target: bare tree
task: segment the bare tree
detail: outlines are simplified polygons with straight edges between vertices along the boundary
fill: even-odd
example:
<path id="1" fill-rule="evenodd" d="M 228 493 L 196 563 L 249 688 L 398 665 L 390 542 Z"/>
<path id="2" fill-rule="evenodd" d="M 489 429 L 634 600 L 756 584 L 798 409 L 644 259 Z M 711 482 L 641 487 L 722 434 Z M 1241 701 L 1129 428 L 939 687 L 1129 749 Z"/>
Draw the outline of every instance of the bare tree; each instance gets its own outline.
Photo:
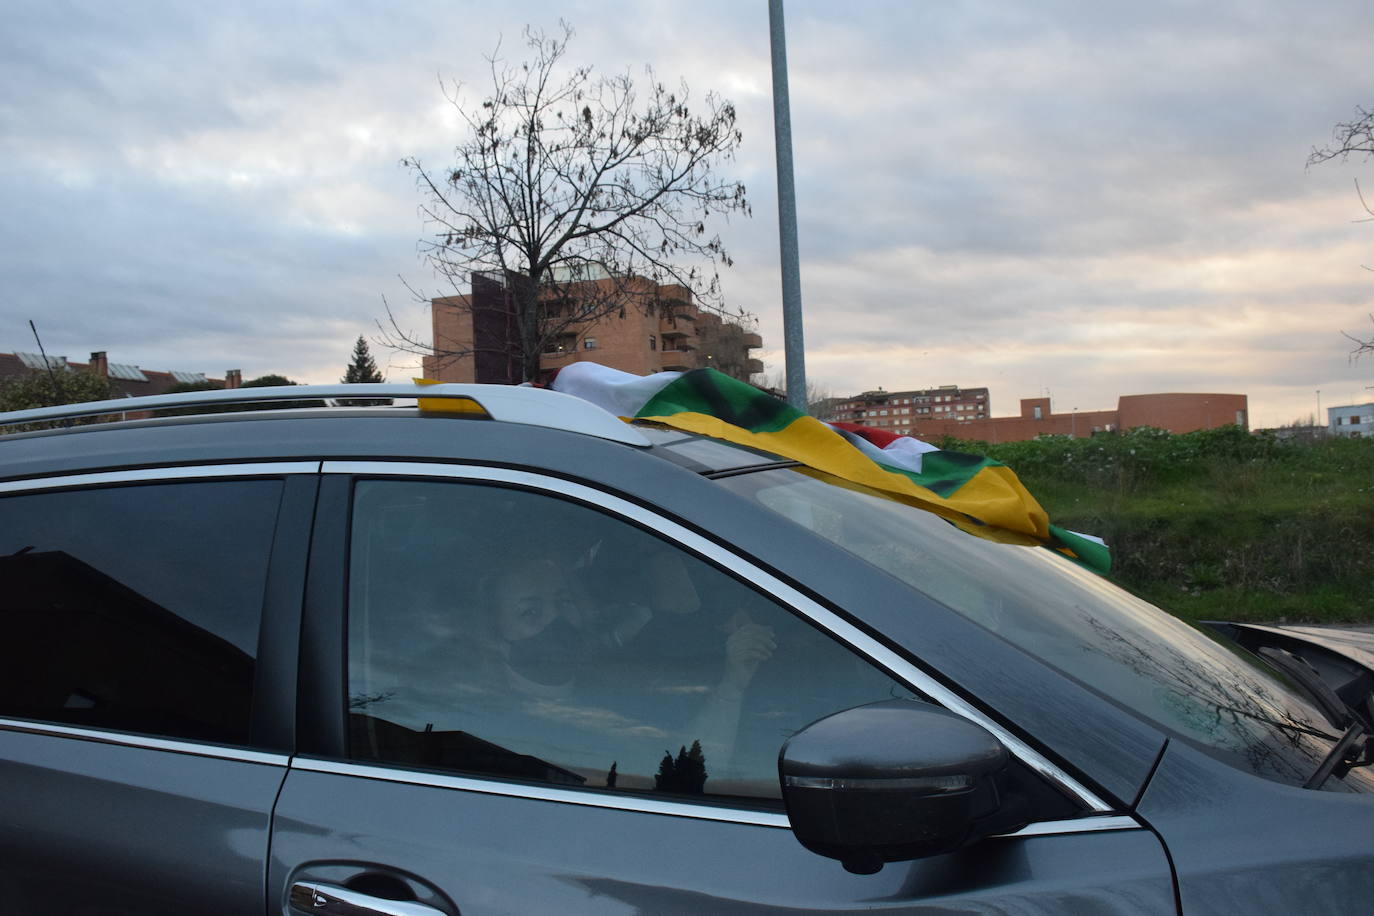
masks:
<path id="1" fill-rule="evenodd" d="M 1374 336 L 1367 338 L 1361 338 L 1343 331 L 1342 334 L 1348 339 L 1355 344 L 1355 348 L 1351 352 L 1350 357 L 1353 361 L 1363 355 L 1374 354 Z M 1374 314 L 1370 315 L 1371 322 L 1374 322 Z"/>
<path id="2" fill-rule="evenodd" d="M 826 382 L 808 378 L 806 385 L 806 414 L 822 420 L 834 420 L 834 406 L 840 399 L 835 397 Z M 759 387 L 773 394 L 783 400 L 787 400 L 785 371 L 775 370 L 765 375 Z"/>
<path id="3" fill-rule="evenodd" d="M 1332 131 L 1332 143 L 1324 147 L 1313 147 L 1308 159 L 1308 166 L 1338 158 L 1344 161 L 1352 154 L 1362 154 L 1367 158 L 1374 155 L 1374 111 L 1356 106 L 1358 117 L 1352 121 L 1336 123 Z"/>
<path id="4" fill-rule="evenodd" d="M 1358 117 L 1351 121 L 1338 123 L 1333 127 L 1331 144 L 1324 147 L 1313 147 L 1307 162 L 1308 167 L 1335 159 L 1347 160 L 1351 154 L 1360 155 L 1367 159 L 1374 155 L 1374 112 L 1357 105 L 1356 110 Z M 1343 331 L 1342 334 L 1355 344 L 1350 357 L 1356 359 L 1363 355 L 1374 353 L 1374 336 L 1362 338 Z M 1374 221 L 1374 213 L 1356 180 L 1355 185 L 1361 206 L 1368 216 L 1355 220 L 1359 222 Z M 1366 270 L 1374 270 L 1372 266 L 1364 265 Z"/>
<path id="5" fill-rule="evenodd" d="M 708 217 L 750 212 L 743 184 L 715 177 L 712 169 L 733 157 L 742 139 L 732 103 L 708 93 L 694 111 L 686 84 L 670 91 L 646 66 L 642 100 L 631 75 L 597 76 L 590 67 L 568 68 L 563 61 L 574 30 L 565 22 L 555 37 L 529 27 L 524 32 L 530 59 L 515 66 L 495 53 L 488 59 L 492 91 L 477 105 L 464 101 L 459 84 L 440 84 L 468 137 L 454 149 L 455 164 L 438 172 L 415 158 L 406 159 L 424 199 L 420 209 L 428 233 L 419 244 L 425 259 L 456 293 L 479 277 L 487 290 L 495 283 L 508 328 L 493 346 L 512 350 L 514 376 L 527 380 L 537 378 L 541 354 L 599 317 L 625 308 L 654 309 L 660 286 L 682 287 L 671 299 L 695 297 L 697 305 L 724 314 L 717 267 L 732 263 L 719 237 L 708 230 Z M 383 328 L 383 343 L 407 352 L 456 357 L 475 356 L 475 342 L 424 341 L 401 329 L 391 315 Z M 453 300 L 471 308 L 477 295 Z"/>

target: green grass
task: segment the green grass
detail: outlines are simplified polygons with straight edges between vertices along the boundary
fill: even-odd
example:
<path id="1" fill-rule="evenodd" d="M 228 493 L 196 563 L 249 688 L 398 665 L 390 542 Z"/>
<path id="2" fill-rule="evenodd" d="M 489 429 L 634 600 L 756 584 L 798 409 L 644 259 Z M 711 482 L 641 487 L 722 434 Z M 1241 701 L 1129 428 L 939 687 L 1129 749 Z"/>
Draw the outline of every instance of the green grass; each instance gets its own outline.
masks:
<path id="1" fill-rule="evenodd" d="M 1328 623 L 1374 622 L 1374 440 L 1331 439 L 1314 443 L 1283 441 L 1231 427 L 1179 435 L 1148 429 L 1086 439 L 1059 437 L 996 445 L 952 440 L 940 443 L 943 447 L 986 454 L 1010 465 L 1058 525 L 1104 537 L 1113 549 L 1113 579 L 1127 588 L 1185 618 Z"/>

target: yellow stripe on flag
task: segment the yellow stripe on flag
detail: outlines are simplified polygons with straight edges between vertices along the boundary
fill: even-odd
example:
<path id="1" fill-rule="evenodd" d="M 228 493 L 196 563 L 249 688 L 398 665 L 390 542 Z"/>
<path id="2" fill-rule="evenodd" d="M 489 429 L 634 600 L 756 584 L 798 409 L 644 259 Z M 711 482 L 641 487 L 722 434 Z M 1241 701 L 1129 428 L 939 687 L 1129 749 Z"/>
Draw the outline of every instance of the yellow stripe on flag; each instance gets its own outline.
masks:
<path id="1" fill-rule="evenodd" d="M 636 419 L 650 421 L 776 454 L 840 478 L 910 500 L 921 508 L 948 519 L 963 530 L 987 539 L 1020 543 L 1021 536 L 1043 541 L 1050 536 L 1048 515 L 1009 469 L 1002 466 L 985 467 L 949 497 L 944 497 L 897 472 L 885 470 L 826 425 L 810 416 L 799 417 L 779 432 L 753 432 L 702 413 L 684 412 L 663 416 L 643 416 Z M 983 524 L 970 523 L 969 515 Z"/>

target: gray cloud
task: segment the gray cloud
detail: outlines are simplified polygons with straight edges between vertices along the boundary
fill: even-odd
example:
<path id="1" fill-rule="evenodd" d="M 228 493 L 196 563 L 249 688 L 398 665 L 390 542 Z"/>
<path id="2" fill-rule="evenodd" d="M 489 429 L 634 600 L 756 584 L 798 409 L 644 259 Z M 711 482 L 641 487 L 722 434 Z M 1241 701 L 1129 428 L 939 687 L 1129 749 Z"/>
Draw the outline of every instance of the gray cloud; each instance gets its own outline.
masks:
<path id="1" fill-rule="evenodd" d="M 786 9 L 810 366 L 815 376 L 840 391 L 946 382 L 990 385 L 999 412 L 1044 388 L 1082 408 L 1146 390 L 1248 391 L 1257 422 L 1282 422 L 1318 389 L 1364 391 L 1339 331 L 1365 329 L 1370 302 L 1371 227 L 1354 224 L 1356 163 L 1303 170 L 1308 149 L 1367 97 L 1364 6 L 1352 3 L 1048 4 L 873 2 L 847 8 L 795 0 Z M 518 60 L 522 25 L 569 17 L 579 29 L 572 56 L 612 71 L 653 63 L 660 76 L 734 98 L 747 144 L 733 171 L 749 185 L 757 218 L 723 227 L 738 266 L 723 276 L 730 301 L 759 313 L 766 341 L 781 341 L 766 11 L 715 0 L 697 4 L 518 3 L 502 8 L 423 1 L 411 4 L 248 3 L 225 8 L 179 4 L 11 3 L 0 39 L 1 268 L 9 290 L 0 307 L 0 350 L 24 349 L 29 316 L 73 359 L 97 348 L 149 367 L 278 372 L 321 382 L 338 376 L 356 334 L 369 332 L 385 295 L 411 328 L 428 321 L 396 276 L 428 289 L 432 280 L 415 255 L 417 194 L 396 161 L 409 154 L 440 164 L 457 138 L 435 83 L 439 74 L 483 88 L 484 56 L 496 45 Z"/>

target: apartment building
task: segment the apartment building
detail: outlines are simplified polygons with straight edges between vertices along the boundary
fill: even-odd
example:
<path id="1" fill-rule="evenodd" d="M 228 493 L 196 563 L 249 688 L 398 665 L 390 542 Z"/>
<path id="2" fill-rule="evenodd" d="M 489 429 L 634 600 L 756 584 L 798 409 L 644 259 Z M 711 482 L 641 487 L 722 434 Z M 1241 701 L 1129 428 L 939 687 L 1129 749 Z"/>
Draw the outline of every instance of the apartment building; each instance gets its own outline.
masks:
<path id="1" fill-rule="evenodd" d="M 835 399 L 829 410 L 828 419 L 885 429 L 901 435 L 910 435 L 921 425 L 935 421 L 956 423 L 990 417 L 991 409 L 988 388 L 965 388 L 955 385 L 944 385 L 937 388 L 890 392 L 881 389 L 870 391 L 848 398 Z"/>
<path id="2" fill-rule="evenodd" d="M 696 305 L 690 290 L 680 285 L 659 285 L 644 277 L 590 279 L 564 285 L 565 302 L 550 302 L 548 309 L 576 308 L 578 296 L 610 303 L 594 321 L 572 322 L 549 341 L 540 359 L 541 375 L 546 377 L 571 362 L 589 360 L 640 375 L 661 371 L 712 367 L 744 381 L 763 370 L 763 364 L 750 353 L 763 345 L 760 335 L 751 326 L 727 320 Z M 423 357 L 425 377 L 446 382 L 518 382 L 523 376 L 509 282 L 498 274 L 474 273 L 469 294 L 431 299 L 434 355 Z"/>

